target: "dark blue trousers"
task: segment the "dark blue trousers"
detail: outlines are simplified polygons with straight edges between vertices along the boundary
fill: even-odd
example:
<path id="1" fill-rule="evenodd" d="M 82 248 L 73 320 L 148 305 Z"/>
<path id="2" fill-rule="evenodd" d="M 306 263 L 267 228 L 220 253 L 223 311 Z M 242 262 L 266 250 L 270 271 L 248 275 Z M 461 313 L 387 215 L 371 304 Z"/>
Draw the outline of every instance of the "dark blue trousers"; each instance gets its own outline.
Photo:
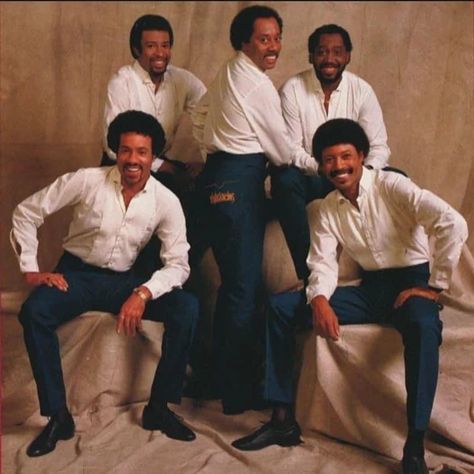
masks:
<path id="1" fill-rule="evenodd" d="M 298 278 L 305 280 L 309 274 L 306 262 L 310 244 L 310 235 L 306 207 L 308 203 L 316 199 L 322 199 L 335 188 L 324 176 L 305 176 L 297 167 L 291 166 L 289 167 L 271 167 L 271 183 L 272 201 L 294 263 Z"/>
<path id="2" fill-rule="evenodd" d="M 258 364 L 255 353 L 258 346 L 255 311 L 256 298 L 261 282 L 261 270 L 265 224 L 264 207 L 264 184 L 266 159 L 263 154 L 235 155 L 222 152 L 209 155 L 204 169 L 199 179 L 199 186 L 206 202 L 208 216 L 209 240 L 221 275 L 221 284 L 218 293 L 213 323 L 212 359 L 214 364 L 214 380 L 222 396 L 224 408 L 239 407 L 247 404 L 253 396 L 254 374 Z"/>
<path id="3" fill-rule="evenodd" d="M 24 330 L 24 338 L 37 387 L 42 416 L 51 416 L 66 405 L 66 396 L 60 357 L 59 345 L 56 330 L 60 325 L 87 311 L 93 310 L 117 313 L 134 288 L 140 285 L 145 281 L 130 271 L 124 272 L 115 272 L 83 263 L 80 259 L 66 252 L 59 261 L 56 271 L 63 274 L 69 285 L 68 292 L 63 292 L 54 287 L 41 286 L 34 289 L 22 306 L 19 318 Z M 198 306 L 196 298 L 180 289 L 176 289 L 158 298 L 147 303 L 144 318 L 165 323 L 162 345 L 162 355 L 157 368 L 152 385 L 150 399 L 165 402 L 180 403 L 188 356 L 198 314 Z"/>
<path id="4" fill-rule="evenodd" d="M 409 429 L 426 430 L 428 426 L 437 384 L 439 352 L 441 341 L 442 323 L 439 317 L 439 308 L 435 302 L 421 297 L 411 297 L 397 310 L 393 310 L 393 304 L 398 294 L 404 289 L 416 286 L 426 287 L 429 277 L 428 263 L 410 267 L 369 272 L 364 273 L 361 286 L 338 287 L 331 298 L 330 303 L 342 325 L 351 324 L 380 323 L 391 325 L 400 332 L 404 346 L 405 376 L 407 395 L 407 415 Z M 312 327 L 312 310 L 306 303 L 304 291 L 274 295 L 270 298 L 267 325 L 265 398 L 274 402 L 293 404 L 295 391 L 294 374 L 295 334 L 297 327 Z"/>

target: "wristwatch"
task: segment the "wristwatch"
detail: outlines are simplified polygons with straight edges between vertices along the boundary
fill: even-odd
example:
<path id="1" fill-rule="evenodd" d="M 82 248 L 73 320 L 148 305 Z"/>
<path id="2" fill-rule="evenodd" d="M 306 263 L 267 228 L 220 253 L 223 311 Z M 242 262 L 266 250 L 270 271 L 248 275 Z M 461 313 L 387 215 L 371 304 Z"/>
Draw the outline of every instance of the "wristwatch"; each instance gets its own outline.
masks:
<path id="1" fill-rule="evenodd" d="M 133 292 L 137 294 L 144 302 L 148 302 L 149 298 L 150 299 L 144 291 L 138 287 L 133 289 Z"/>

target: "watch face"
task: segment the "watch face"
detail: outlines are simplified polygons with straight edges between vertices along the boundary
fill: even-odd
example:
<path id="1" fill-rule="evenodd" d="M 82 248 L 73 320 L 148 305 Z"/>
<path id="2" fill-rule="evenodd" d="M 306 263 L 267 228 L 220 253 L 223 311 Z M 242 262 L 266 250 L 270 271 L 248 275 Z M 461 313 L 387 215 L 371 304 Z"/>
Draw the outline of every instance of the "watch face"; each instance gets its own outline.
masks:
<path id="1" fill-rule="evenodd" d="M 135 293 L 142 299 L 145 301 L 148 301 L 148 298 L 146 294 L 142 290 L 138 288 L 134 288 L 133 291 Z"/>

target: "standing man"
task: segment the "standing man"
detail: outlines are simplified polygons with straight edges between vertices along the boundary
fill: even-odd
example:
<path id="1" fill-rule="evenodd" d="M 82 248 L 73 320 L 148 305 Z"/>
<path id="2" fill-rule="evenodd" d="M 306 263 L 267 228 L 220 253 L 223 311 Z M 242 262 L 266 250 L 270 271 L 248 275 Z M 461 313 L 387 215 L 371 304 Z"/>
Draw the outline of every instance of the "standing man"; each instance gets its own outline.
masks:
<path id="1" fill-rule="evenodd" d="M 233 442 L 236 449 L 257 450 L 273 444 L 288 446 L 298 444 L 300 431 L 294 415 L 294 385 L 293 381 L 295 329 L 298 325 L 313 325 L 316 335 L 338 341 L 341 324 L 389 323 L 401 333 L 404 347 L 408 432 L 403 455 L 403 473 L 408 474 L 429 474 L 424 459 L 424 435 L 429 423 L 437 383 L 442 324 L 439 317 L 438 295 L 448 287 L 467 235 L 467 225 L 462 216 L 445 202 L 430 192 L 422 189 L 401 174 L 366 169 L 363 164 L 369 153 L 369 141 L 361 125 L 349 119 L 335 119 L 320 125 L 313 139 L 313 151 L 324 175 L 336 189 L 323 200 L 318 219 L 311 223 L 311 247 L 307 262 L 310 270 L 309 283 L 305 291 L 271 296 L 267 329 L 267 355 L 265 396 L 274 406 L 272 420 L 252 434 Z M 337 253 L 338 244 L 364 269 L 360 286 L 337 287 L 338 272 Z M 431 273 L 429 263 L 430 257 L 429 236 L 434 240 Z"/>
<path id="2" fill-rule="evenodd" d="M 104 152 L 102 165 L 114 164 L 116 159 L 115 153 L 107 145 L 107 131 L 110 123 L 118 114 L 127 110 L 139 110 L 154 116 L 164 128 L 166 143 L 160 155 L 153 158 L 152 174 L 180 197 L 183 191 L 180 181 L 184 178 L 182 174 L 196 173 L 182 162 L 168 159 L 165 154 L 171 147 L 181 119 L 185 111 L 190 114 L 206 90 L 205 86 L 195 75 L 188 71 L 170 64 L 172 48 L 174 40 L 172 27 L 166 18 L 158 15 L 144 15 L 136 20 L 130 32 L 130 50 L 135 61 L 130 65 L 121 67 L 108 83 L 104 117 Z"/>
<path id="3" fill-rule="evenodd" d="M 197 316 L 197 303 L 194 297 L 180 289 L 189 276 L 188 253 L 184 216 L 179 202 L 175 195 L 149 175 L 154 155 L 160 154 L 165 142 L 163 129 L 154 117 L 142 112 L 130 111 L 118 115 L 109 126 L 108 145 L 117 155 L 117 165 L 112 167 L 89 168 L 66 174 L 19 204 L 14 211 L 11 240 L 27 283 L 35 288 L 23 305 L 19 317 L 24 330 L 24 337 L 37 387 L 41 414 L 50 417 L 49 423 L 27 449 L 28 456 L 40 456 L 54 451 L 57 441 L 74 437 L 74 421 L 68 410 L 56 329 L 62 324 L 87 311 L 93 310 L 117 313 L 117 332 L 133 337 L 141 327 L 141 319 L 145 318 L 164 323 L 162 354 L 152 385 L 149 403 L 144 409 L 142 424 L 147 430 L 160 430 L 171 438 L 188 441 L 196 437 L 168 408 L 167 403 L 180 403 L 185 371 Z M 54 272 L 40 272 L 37 261 L 37 230 L 48 216 L 68 205 L 74 206 L 74 215 L 63 245 L 64 252 Z M 131 268 L 138 254 L 154 234 L 161 243 L 160 255 L 163 266 L 148 279 L 135 275 Z"/>
<path id="4" fill-rule="evenodd" d="M 308 38 L 308 47 L 309 61 L 313 67 L 298 74 L 287 81 L 280 90 L 283 113 L 292 142 L 301 149 L 311 154 L 312 139 L 315 131 L 322 123 L 334 118 L 349 118 L 358 122 L 364 129 L 370 142 L 370 151 L 365 162 L 367 166 L 379 169 L 386 167 L 390 154 L 387 144 L 387 136 L 381 108 L 372 87 L 361 78 L 345 70 L 351 59 L 352 44 L 349 34 L 345 29 L 337 25 L 329 24 L 317 28 Z M 328 180 L 317 174 L 317 162 L 311 159 L 307 168 L 286 167 L 272 168 L 272 197 L 295 267 L 296 273 L 301 280 L 306 280 L 309 274 L 306 262 L 310 241 L 306 205 L 315 199 L 324 198 L 333 188 Z"/>
<path id="5" fill-rule="evenodd" d="M 265 226 L 264 209 L 264 180 L 267 160 L 277 165 L 291 164 L 293 160 L 313 160 L 304 150 L 301 157 L 293 152 L 282 115 L 279 95 L 265 71 L 275 68 L 281 48 L 282 19 L 274 9 L 264 6 L 251 6 L 240 11 L 233 20 L 230 29 L 230 40 L 237 54 L 223 66 L 194 112 L 194 134 L 208 158 L 198 184 L 210 215 L 211 245 L 219 268 L 222 283 L 218 295 L 214 319 L 214 361 L 219 364 L 216 377 L 221 386 L 224 413 L 231 414 L 240 413 L 251 406 L 254 395 L 253 370 L 256 365 L 255 349 L 257 345 L 255 309 L 255 299 L 261 280 L 261 267 Z"/>

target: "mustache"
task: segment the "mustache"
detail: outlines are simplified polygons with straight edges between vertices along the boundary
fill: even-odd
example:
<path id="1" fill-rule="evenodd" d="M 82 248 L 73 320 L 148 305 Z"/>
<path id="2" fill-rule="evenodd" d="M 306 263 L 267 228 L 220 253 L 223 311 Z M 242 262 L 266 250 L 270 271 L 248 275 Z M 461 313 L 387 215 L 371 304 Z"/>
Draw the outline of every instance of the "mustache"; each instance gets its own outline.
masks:
<path id="1" fill-rule="evenodd" d="M 332 171 L 329 174 L 330 177 L 333 178 L 343 174 L 352 174 L 353 172 L 353 168 L 351 167 L 347 167 L 349 168 L 345 168 Z"/>
<path id="2" fill-rule="evenodd" d="M 329 67 L 338 68 L 339 66 L 338 64 L 334 63 L 322 63 L 320 66 L 320 68 Z"/>

